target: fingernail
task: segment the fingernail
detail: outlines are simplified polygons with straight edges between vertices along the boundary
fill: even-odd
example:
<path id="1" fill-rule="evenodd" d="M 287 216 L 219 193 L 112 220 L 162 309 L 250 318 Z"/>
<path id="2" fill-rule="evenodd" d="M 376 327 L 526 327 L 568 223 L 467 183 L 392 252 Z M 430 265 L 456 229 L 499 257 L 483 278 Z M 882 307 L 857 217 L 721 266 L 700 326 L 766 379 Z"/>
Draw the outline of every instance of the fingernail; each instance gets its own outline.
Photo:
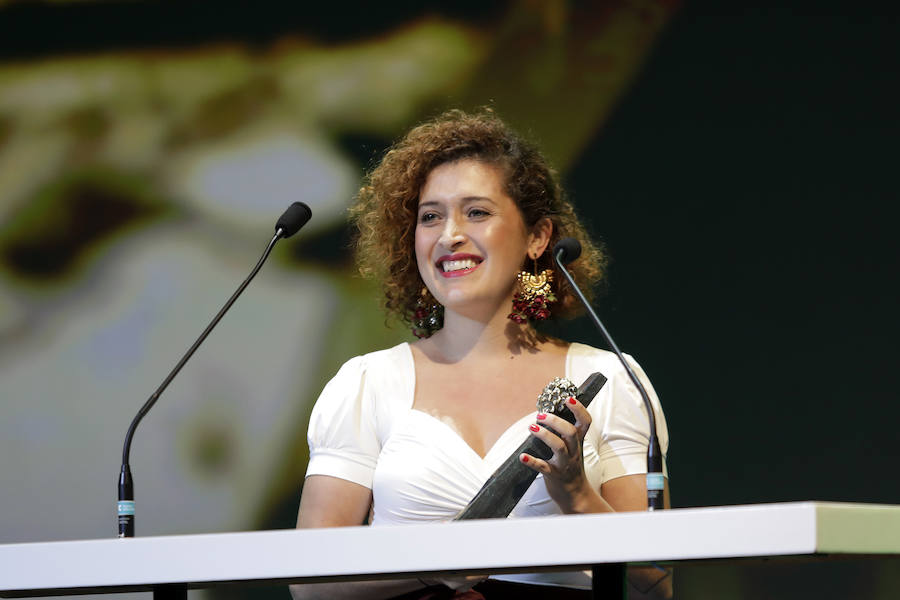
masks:
<path id="1" fill-rule="evenodd" d="M 528 463 L 529 462 L 529 458 L 527 455 L 521 457 L 521 461 L 524 463 Z"/>
<path id="2" fill-rule="evenodd" d="M 576 403 L 576 399 L 574 397 L 570 397 L 568 400 L 568 403 L 573 405 Z"/>
<path id="3" fill-rule="evenodd" d="M 538 432 L 540 431 L 540 427 L 538 425 L 534 424 L 533 424 L 529 426 L 529 429 L 533 432 Z"/>
<path id="4" fill-rule="evenodd" d="M 536 420 L 545 420 L 547 415 L 544 413 L 538 413 L 536 418 L 538 419 Z"/>

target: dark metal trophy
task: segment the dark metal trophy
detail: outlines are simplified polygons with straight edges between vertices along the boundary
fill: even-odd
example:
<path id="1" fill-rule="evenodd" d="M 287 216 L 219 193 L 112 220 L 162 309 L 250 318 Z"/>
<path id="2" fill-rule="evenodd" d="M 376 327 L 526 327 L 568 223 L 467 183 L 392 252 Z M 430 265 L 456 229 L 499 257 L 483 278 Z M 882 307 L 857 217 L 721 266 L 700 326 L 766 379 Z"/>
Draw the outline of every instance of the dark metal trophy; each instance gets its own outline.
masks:
<path id="1" fill-rule="evenodd" d="M 503 462 L 465 508 L 454 520 L 494 518 L 506 518 L 536 478 L 537 472 L 520 463 L 519 457 L 523 452 L 546 460 L 552 456 L 552 451 L 543 441 L 531 436 Z M 555 414 L 571 423 L 575 421 L 574 415 L 565 405 L 566 400 L 573 396 L 585 406 L 589 405 L 595 396 L 606 382 L 606 377 L 599 373 L 592 373 L 578 389 L 567 379 L 556 378 L 546 386 L 538 399 L 537 407 L 540 412 Z"/>

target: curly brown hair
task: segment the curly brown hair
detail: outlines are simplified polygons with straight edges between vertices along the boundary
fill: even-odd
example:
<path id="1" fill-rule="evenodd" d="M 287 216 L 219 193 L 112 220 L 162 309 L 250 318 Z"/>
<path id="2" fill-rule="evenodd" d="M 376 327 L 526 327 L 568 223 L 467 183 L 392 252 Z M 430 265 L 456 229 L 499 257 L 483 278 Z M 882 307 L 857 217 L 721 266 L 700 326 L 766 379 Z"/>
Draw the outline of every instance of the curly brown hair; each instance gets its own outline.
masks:
<path id="1" fill-rule="evenodd" d="M 581 312 L 582 307 L 564 277 L 558 272 L 551 250 L 560 238 L 575 237 L 582 245 L 581 257 L 569 266 L 576 282 L 589 294 L 605 273 L 607 258 L 601 247 L 591 241 L 558 183 L 556 174 L 535 146 L 524 140 L 489 110 L 471 114 L 458 110 L 451 110 L 414 128 L 388 150 L 380 162 L 367 176 L 350 211 L 351 219 L 358 229 L 356 240 L 356 257 L 361 275 L 382 281 L 386 310 L 406 323 L 410 323 L 424 285 L 417 267 L 414 247 L 419 195 L 429 173 L 439 165 L 463 159 L 474 159 L 500 168 L 506 177 L 505 192 L 516 202 L 529 229 L 546 216 L 553 224 L 552 235 L 546 251 L 538 258 L 537 269 L 553 269 L 553 292 L 558 300 L 551 310 L 554 317 L 569 318 Z M 531 262 L 523 257 L 523 268 L 531 269 Z"/>

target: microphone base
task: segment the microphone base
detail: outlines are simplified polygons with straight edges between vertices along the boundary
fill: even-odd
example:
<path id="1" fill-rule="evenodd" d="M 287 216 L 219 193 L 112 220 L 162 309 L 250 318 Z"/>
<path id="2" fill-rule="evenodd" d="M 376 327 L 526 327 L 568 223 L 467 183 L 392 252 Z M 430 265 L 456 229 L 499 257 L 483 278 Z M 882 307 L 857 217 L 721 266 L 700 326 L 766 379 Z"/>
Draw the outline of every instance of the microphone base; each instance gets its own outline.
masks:
<path id="1" fill-rule="evenodd" d="M 135 509 L 133 481 L 129 466 L 123 463 L 120 474 L 118 485 L 118 500 L 117 504 L 118 522 L 118 538 L 130 538 L 135 536 Z"/>

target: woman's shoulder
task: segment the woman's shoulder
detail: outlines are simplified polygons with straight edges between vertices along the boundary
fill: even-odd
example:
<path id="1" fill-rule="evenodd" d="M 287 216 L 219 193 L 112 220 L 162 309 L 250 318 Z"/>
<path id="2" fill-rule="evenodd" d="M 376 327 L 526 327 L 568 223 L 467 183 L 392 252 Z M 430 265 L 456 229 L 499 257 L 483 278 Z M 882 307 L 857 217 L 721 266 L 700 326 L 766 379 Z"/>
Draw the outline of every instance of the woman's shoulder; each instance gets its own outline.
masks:
<path id="1" fill-rule="evenodd" d="M 410 353 L 410 347 L 407 341 L 392 347 L 378 350 L 355 356 L 344 362 L 338 373 L 345 371 L 357 372 L 362 371 L 376 370 L 387 368 L 397 368 L 409 359 Z"/>
<path id="2" fill-rule="evenodd" d="M 379 366 L 386 364 L 392 364 L 396 366 L 398 362 L 408 359 L 410 355 L 410 344 L 406 342 L 402 342 L 392 347 L 378 350 L 367 353 L 360 356 L 369 364 Z"/>
<path id="3" fill-rule="evenodd" d="M 621 367 L 618 357 L 612 352 L 578 342 L 574 342 L 569 345 L 568 356 L 571 363 L 582 363 L 600 366 L 604 366 L 608 369 L 612 367 Z"/>
<path id="4" fill-rule="evenodd" d="M 627 372 L 616 354 L 612 352 L 581 343 L 572 343 L 569 348 L 567 370 L 574 376 L 583 379 L 594 372 L 600 372 L 609 380 L 620 377 L 628 378 Z M 630 354 L 622 353 L 631 368 L 643 374 L 643 372 L 638 362 Z"/>
<path id="5" fill-rule="evenodd" d="M 323 393 L 337 391 L 344 395 L 355 397 L 361 395 L 375 401 L 379 396 L 402 398 L 408 397 L 408 388 L 413 384 L 415 375 L 409 344 L 402 343 L 395 346 L 355 356 L 346 361 L 328 383 Z"/>

